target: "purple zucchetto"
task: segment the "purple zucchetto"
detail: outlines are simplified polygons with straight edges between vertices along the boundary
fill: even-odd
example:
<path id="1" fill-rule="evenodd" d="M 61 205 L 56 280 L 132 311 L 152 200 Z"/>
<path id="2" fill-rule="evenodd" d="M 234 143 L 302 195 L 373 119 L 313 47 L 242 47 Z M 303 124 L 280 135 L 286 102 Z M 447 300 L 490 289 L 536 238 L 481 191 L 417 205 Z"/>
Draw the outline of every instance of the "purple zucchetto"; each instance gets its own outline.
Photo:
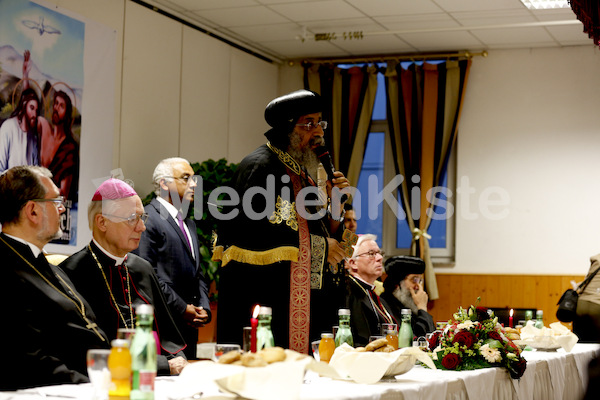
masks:
<path id="1" fill-rule="evenodd" d="M 114 178 L 110 178 L 102 183 L 95 192 L 93 196 L 92 201 L 110 200 L 114 200 L 121 199 L 138 195 L 133 188 L 122 180 Z"/>

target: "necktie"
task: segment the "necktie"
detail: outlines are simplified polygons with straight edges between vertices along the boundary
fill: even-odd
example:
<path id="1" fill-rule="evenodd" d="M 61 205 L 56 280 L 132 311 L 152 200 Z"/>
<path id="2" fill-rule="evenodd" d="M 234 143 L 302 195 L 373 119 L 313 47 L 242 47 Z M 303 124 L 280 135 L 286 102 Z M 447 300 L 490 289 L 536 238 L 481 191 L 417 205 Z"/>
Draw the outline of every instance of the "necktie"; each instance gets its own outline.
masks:
<path id="1" fill-rule="evenodd" d="M 183 234 L 186 239 L 187 244 L 189 249 L 191 250 L 191 244 L 188 236 L 185 229 L 184 225 L 183 218 L 182 214 L 178 212 L 177 214 L 177 218 L 179 226 L 182 231 Z"/>

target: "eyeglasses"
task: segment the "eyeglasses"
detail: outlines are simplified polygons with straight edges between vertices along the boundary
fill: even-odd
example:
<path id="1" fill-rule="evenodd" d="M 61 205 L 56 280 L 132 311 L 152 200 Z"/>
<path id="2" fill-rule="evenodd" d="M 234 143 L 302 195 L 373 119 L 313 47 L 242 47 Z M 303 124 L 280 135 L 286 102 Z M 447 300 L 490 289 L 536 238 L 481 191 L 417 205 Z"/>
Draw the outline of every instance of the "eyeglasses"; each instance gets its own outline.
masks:
<path id="1" fill-rule="evenodd" d="M 64 204 L 65 200 L 64 196 L 57 196 L 59 197 L 48 199 L 33 199 L 30 201 L 39 202 L 52 202 L 57 208 L 61 208 L 61 207 L 65 208 L 65 206 Z"/>
<path id="2" fill-rule="evenodd" d="M 189 181 L 191 181 L 197 184 L 198 180 L 198 176 L 194 175 L 187 175 L 187 174 L 181 177 L 167 176 L 163 177 L 165 178 L 169 178 L 177 180 L 180 180 L 187 184 L 189 184 Z"/>
<path id="3" fill-rule="evenodd" d="M 416 284 L 420 284 L 424 282 L 425 281 L 421 278 L 416 276 L 409 280 L 412 282 Z"/>
<path id="4" fill-rule="evenodd" d="M 367 255 L 370 258 L 375 258 L 376 255 L 380 255 L 383 257 L 385 256 L 385 252 L 383 251 L 378 251 L 370 250 L 370 251 L 356 255 L 355 258 Z"/>
<path id="5" fill-rule="evenodd" d="M 145 224 L 148 218 L 148 214 L 146 213 L 138 214 L 134 213 L 127 217 L 125 217 L 109 214 L 102 214 L 105 216 L 117 218 L 124 220 L 129 226 L 133 227 L 137 226 L 137 225 L 140 219 Z"/>
<path id="6" fill-rule="evenodd" d="M 320 121 L 316 123 L 311 121 L 305 124 L 296 124 L 296 126 L 299 126 L 304 127 L 305 130 L 310 131 L 316 129 L 318 125 L 319 126 L 324 130 L 326 129 L 328 125 L 327 121 Z"/>

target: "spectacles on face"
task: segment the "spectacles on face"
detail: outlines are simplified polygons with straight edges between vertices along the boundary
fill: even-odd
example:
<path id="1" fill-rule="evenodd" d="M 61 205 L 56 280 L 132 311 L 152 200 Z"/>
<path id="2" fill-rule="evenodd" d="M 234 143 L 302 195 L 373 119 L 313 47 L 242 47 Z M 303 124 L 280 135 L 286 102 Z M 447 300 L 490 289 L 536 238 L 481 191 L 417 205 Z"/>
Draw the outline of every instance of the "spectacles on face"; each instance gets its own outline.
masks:
<path id="1" fill-rule="evenodd" d="M 197 184 L 198 180 L 198 176 L 194 175 L 187 175 L 187 174 L 181 177 L 167 176 L 164 177 L 182 181 L 183 182 L 187 184 L 191 183 L 190 182 L 190 181 L 196 184 Z"/>
<path id="2" fill-rule="evenodd" d="M 310 122 L 303 124 L 296 124 L 296 126 L 304 127 L 305 130 L 310 131 L 314 130 L 315 129 L 319 126 L 324 130 L 326 129 L 328 125 L 327 121 L 320 121 L 316 123 L 311 121 Z"/>
<path id="3" fill-rule="evenodd" d="M 376 255 L 380 255 L 383 257 L 385 256 L 385 252 L 384 251 L 380 251 L 370 250 L 370 251 L 356 255 L 355 258 L 357 258 L 365 255 L 372 259 L 375 258 Z"/>
<path id="4" fill-rule="evenodd" d="M 425 281 L 421 278 L 417 276 L 416 276 L 412 278 L 411 277 L 410 281 L 415 284 L 420 284 L 424 282 Z"/>
<path id="5" fill-rule="evenodd" d="M 58 208 L 65 208 L 65 204 L 64 203 L 65 201 L 64 196 L 59 196 L 55 198 L 45 199 L 33 199 L 30 201 L 39 202 L 52 202 Z"/>
<path id="6" fill-rule="evenodd" d="M 118 218 L 124 220 L 129 226 L 133 227 L 137 226 L 138 223 L 141 219 L 144 224 L 145 224 L 148 218 L 148 214 L 146 213 L 138 214 L 134 213 L 127 217 L 125 217 L 109 214 L 102 214 L 109 217 Z"/>

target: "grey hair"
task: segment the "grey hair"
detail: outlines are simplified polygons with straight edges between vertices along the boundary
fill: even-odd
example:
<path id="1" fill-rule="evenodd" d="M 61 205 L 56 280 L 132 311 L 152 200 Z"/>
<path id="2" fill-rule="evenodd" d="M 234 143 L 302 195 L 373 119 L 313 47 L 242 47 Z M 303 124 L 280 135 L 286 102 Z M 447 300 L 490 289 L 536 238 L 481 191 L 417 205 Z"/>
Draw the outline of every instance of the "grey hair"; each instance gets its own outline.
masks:
<path id="1" fill-rule="evenodd" d="M 173 168 L 175 164 L 180 163 L 189 163 L 189 161 L 183 158 L 179 157 L 172 157 L 170 158 L 164 159 L 158 163 L 153 173 L 153 177 L 154 193 L 158 196 L 160 196 L 160 184 L 161 180 L 169 181 L 173 178 L 166 178 L 173 176 Z"/>
<path id="2" fill-rule="evenodd" d="M 359 249 L 364 242 L 369 241 L 376 241 L 377 237 L 376 235 L 372 234 L 366 234 L 359 236 L 359 237 L 355 246 L 354 244 L 354 250 L 352 256 L 353 260 L 358 254 Z"/>
<path id="3" fill-rule="evenodd" d="M 90 230 L 94 231 L 93 230 L 95 220 L 95 216 L 99 214 L 107 215 L 108 214 L 114 214 L 117 210 L 119 201 L 124 199 L 109 200 L 111 199 L 106 199 L 104 200 L 91 201 L 88 207 L 88 223 Z"/>

